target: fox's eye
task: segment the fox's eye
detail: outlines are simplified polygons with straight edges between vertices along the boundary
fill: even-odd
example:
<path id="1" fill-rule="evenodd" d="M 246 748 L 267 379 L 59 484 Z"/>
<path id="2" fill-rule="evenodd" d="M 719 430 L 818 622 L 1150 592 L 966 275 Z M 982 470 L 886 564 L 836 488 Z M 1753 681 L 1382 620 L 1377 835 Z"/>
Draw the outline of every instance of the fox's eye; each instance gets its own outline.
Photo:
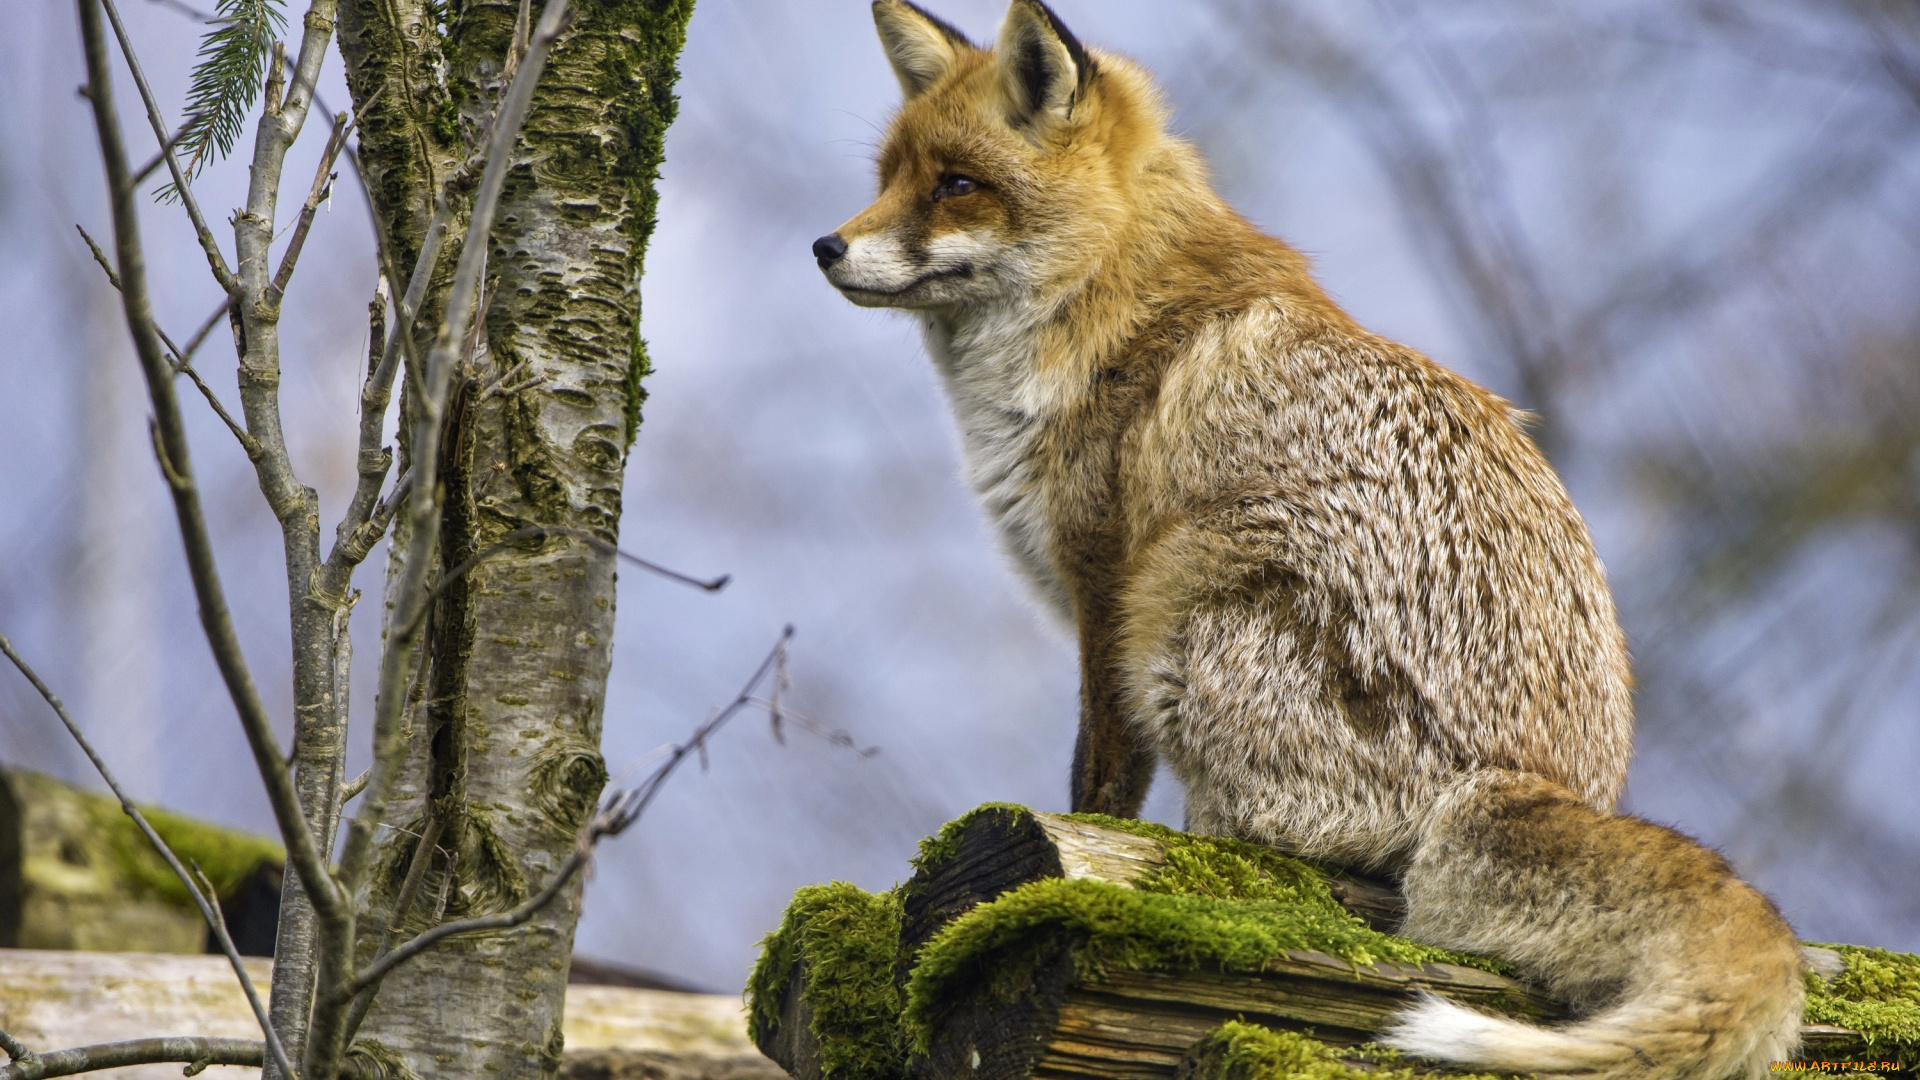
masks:
<path id="1" fill-rule="evenodd" d="M 936 201 L 948 197 L 965 195 L 976 191 L 980 186 L 979 182 L 970 177 L 955 174 L 944 177 L 934 191 L 932 197 Z"/>

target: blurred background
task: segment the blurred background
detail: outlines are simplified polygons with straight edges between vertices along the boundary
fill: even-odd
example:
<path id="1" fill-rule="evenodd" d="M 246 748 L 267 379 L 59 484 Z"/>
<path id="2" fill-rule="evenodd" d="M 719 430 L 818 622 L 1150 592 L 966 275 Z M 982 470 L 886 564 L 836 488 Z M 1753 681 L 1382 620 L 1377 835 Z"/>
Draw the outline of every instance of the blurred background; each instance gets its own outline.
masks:
<path id="1" fill-rule="evenodd" d="M 1085 41 L 1139 58 L 1160 75 L 1177 126 L 1204 149 L 1230 202 L 1313 257 L 1324 283 L 1360 320 L 1530 408 L 1605 557 L 1637 658 L 1640 731 L 1626 808 L 1704 838 L 1772 894 L 1805 937 L 1920 950 L 1920 246 L 1920 8 L 1905 0 L 1448 0 L 1057 0 L 1056 9 Z M 644 328 L 658 369 L 628 469 L 623 546 L 691 573 L 735 575 L 717 597 L 628 571 L 603 742 L 610 770 L 628 781 L 738 689 L 787 621 L 794 623 L 792 708 L 881 751 L 869 758 L 741 716 L 713 746 L 709 770 L 679 775 L 638 828 L 604 848 L 587 894 L 578 950 L 732 991 L 796 886 L 834 878 L 882 889 L 904 874 L 916 840 L 986 799 L 1062 810 L 1077 700 L 1074 651 L 1023 597 L 962 485 L 946 405 L 909 323 L 840 300 L 815 271 L 807 245 L 868 202 L 871 158 L 898 94 L 860 0 L 700 0 L 690 34 L 644 290 Z M 0 483 L 0 625 L 68 699 L 135 795 L 234 826 L 271 831 L 266 804 L 198 627 L 174 524 L 146 441 L 143 392 L 114 297 L 73 228 L 110 231 L 70 5 L 12 4 L 0 53 Z M 354 409 L 374 270 L 365 204 L 346 176 L 309 242 L 286 306 L 284 399 L 296 463 L 336 516 L 353 479 Z M 250 658 L 279 715 L 288 716 L 286 603 L 278 535 L 239 447 L 200 411 L 196 459 Z M 145 220 L 162 324 L 184 337 L 220 300 L 179 211 L 156 203 Z M 177 121 L 207 0 L 122 0 L 150 79 Z M 0 675 L 0 761 L 93 784 L 84 763 L 24 681 Z M 360 574 L 356 715 L 366 716 L 378 645 L 378 553 Z M 223 163 L 195 186 L 210 216 L 241 202 L 244 162 Z M 991 39 L 1001 0 L 941 0 L 931 6 L 979 39 Z M 320 142 L 315 124 L 288 164 L 287 201 L 305 189 Z M 216 337 L 197 363 L 233 401 L 232 352 Z M 1149 815 L 1178 824 L 1178 785 L 1162 776 Z M 336 109 L 347 100 L 335 56 L 321 93 Z"/>

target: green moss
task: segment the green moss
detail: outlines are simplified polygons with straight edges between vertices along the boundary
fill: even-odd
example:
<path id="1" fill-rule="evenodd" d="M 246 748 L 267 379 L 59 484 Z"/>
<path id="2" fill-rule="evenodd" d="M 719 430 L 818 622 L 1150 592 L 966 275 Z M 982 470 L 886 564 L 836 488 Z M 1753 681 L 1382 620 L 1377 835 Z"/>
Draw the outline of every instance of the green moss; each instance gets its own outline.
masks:
<path id="1" fill-rule="evenodd" d="M 653 373 L 651 357 L 646 340 L 639 334 L 639 320 L 636 320 L 633 337 L 632 360 L 627 369 L 625 387 L 624 448 L 630 450 L 643 418 L 643 412 L 649 393 L 645 387 L 645 379 Z"/>
<path id="2" fill-rule="evenodd" d="M 1908 1072 L 1920 1072 L 1920 956 L 1895 953 L 1883 949 L 1846 945 L 1824 945 L 1842 956 L 1847 967 L 1830 982 L 1809 974 L 1805 1022 L 1833 1025 L 1859 1031 L 1865 1038 L 1870 1051 L 1861 1060 L 1897 1060 Z"/>
<path id="3" fill-rule="evenodd" d="M 264 865 L 284 865 L 283 847 L 262 837 L 219 827 L 153 807 L 141 806 L 142 814 L 185 866 L 198 866 L 222 896 L 229 895 Z M 115 799 L 83 792 L 89 816 L 108 842 L 118 876 L 137 894 L 153 896 L 184 907 L 192 907 L 190 893 Z"/>
<path id="4" fill-rule="evenodd" d="M 1397 1051 L 1371 1046 L 1335 1049 L 1299 1033 L 1279 1031 L 1239 1021 L 1226 1023 L 1191 1046 L 1178 1074 L 1180 1080 L 1425 1080 L 1429 1078 L 1452 1080 L 1495 1080 L 1483 1074 L 1433 1073 L 1398 1066 L 1401 1058 Z"/>
<path id="5" fill-rule="evenodd" d="M 693 0 L 607 0 L 609 20 L 632 27 L 629 48 L 610 50 L 599 74 L 599 88 L 609 101 L 620 102 L 619 121 L 628 133 L 613 168 L 632 210 L 626 226 L 632 241 L 631 256 L 637 278 L 657 222 L 657 181 L 664 154 L 666 132 L 677 115 L 678 100 L 673 91 L 679 76 L 677 60 L 685 44 L 687 24 L 693 9 Z M 652 371 L 652 362 L 636 316 L 625 380 L 625 446 L 630 447 L 637 432 L 646 395 L 644 380 Z"/>
<path id="6" fill-rule="evenodd" d="M 1033 813 L 1028 808 L 1016 804 L 992 802 L 982 805 L 947 823 L 934 835 L 919 842 L 917 853 L 910 863 L 916 872 L 927 872 L 957 855 L 962 834 L 980 817 L 988 815 L 1018 816 Z M 1088 820 L 1107 820 L 1089 816 Z"/>
<path id="7" fill-rule="evenodd" d="M 896 894 L 870 894 L 842 881 L 799 889 L 779 928 L 763 940 L 761 955 L 748 983 L 750 1033 L 758 1041 L 771 1034 L 779 1024 L 783 1000 L 797 966 L 804 963 L 808 972 L 801 999 L 811 1014 L 811 1028 L 818 1044 L 823 1075 L 838 1080 L 889 1080 L 905 1073 L 905 1048 L 900 1033 L 901 996 L 894 982 L 894 964 L 900 934 L 901 906 Z"/>
<path id="8" fill-rule="evenodd" d="M 1037 968 L 1067 948 L 1080 972 L 1092 977 L 1106 970 L 1258 969 L 1294 950 L 1315 951 L 1356 964 L 1390 961 L 1413 964 L 1469 959 L 1376 932 L 1327 898 L 1325 904 L 1302 900 L 1242 900 L 1146 891 L 1103 881 L 1050 879 L 1028 883 L 974 909 L 942 929 L 919 954 L 909 982 L 906 1019 L 921 1043 L 949 1006 L 983 985 L 997 998 L 1008 998 L 1030 983 Z M 1270 881 L 1265 887 L 1277 893 L 1284 885 Z"/>

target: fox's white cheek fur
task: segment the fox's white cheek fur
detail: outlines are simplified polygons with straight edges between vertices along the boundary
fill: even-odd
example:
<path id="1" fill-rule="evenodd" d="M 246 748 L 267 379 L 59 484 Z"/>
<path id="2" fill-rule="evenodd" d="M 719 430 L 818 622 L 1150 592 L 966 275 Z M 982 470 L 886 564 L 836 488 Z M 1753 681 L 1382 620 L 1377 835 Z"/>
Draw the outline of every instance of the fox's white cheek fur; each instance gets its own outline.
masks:
<path id="1" fill-rule="evenodd" d="M 1005 290 L 1007 248 L 990 233 L 954 232 L 935 237 L 915 251 L 894 232 L 881 232 L 859 236 L 849 242 L 847 253 L 826 272 L 830 281 L 858 305 L 882 307 L 921 307 L 976 303 Z"/>
<path id="2" fill-rule="evenodd" d="M 844 256 L 827 271 L 829 279 L 839 289 L 882 294 L 896 293 L 908 287 L 923 273 L 907 255 L 896 237 L 887 233 L 862 235 L 851 241 Z M 857 303 L 864 302 L 861 296 L 849 297 Z"/>

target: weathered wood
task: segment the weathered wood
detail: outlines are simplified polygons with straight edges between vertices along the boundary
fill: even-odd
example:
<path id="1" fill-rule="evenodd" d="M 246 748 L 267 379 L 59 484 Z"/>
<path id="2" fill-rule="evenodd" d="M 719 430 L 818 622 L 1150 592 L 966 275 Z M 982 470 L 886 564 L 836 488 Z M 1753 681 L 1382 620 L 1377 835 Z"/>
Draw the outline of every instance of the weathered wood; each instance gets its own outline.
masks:
<path id="1" fill-rule="evenodd" d="M 824 1073 L 819 1043 L 814 1034 L 813 1012 L 804 1000 L 803 989 L 809 976 L 809 966 L 804 959 L 795 964 L 781 999 L 778 1026 L 771 1031 L 764 1033 L 758 1041 L 759 1050 L 795 1080 L 823 1080 Z"/>
<path id="2" fill-rule="evenodd" d="M 0 949 L 0 1027 L 38 1051 L 104 1041 L 189 1033 L 257 1039 L 260 1031 L 224 958 L 213 956 Z M 757 1052 L 747 1037 L 744 1012 L 739 997 L 573 984 L 567 988 L 562 1076 L 574 1080 L 778 1080 L 780 1068 Z M 155 1065 L 101 1073 L 116 1080 L 178 1080 L 180 1065 Z M 249 960 L 250 973 L 258 985 L 267 985 L 271 968 L 267 960 Z M 205 1076 L 257 1077 L 258 1070 L 214 1066 Z"/>
<path id="3" fill-rule="evenodd" d="M 693 1057 L 679 1054 L 642 1051 L 589 1050 L 565 1052 L 558 1080 L 781 1080 L 786 1075 L 777 1064 L 758 1054 L 726 1057 Z"/>
<path id="4" fill-rule="evenodd" d="M 1541 1019 L 1563 1018 L 1564 1009 L 1536 991 L 1495 974 L 1452 965 L 1350 964 L 1319 953 L 1298 950 L 1256 972 L 1216 971 L 1144 972 L 1116 971 L 1080 976 L 1064 948 L 1014 1000 L 997 1000 L 989 989 L 954 1005 L 934 1035 L 931 1054 L 914 1062 L 911 1074 L 924 1080 L 964 1077 L 993 1080 L 1112 1077 L 1142 1080 L 1171 1077 L 1186 1049 L 1208 1032 L 1234 1018 L 1287 1030 L 1311 1030 L 1317 1039 L 1335 1045 L 1355 1045 L 1374 1038 L 1390 1016 L 1423 990 L 1491 1010 Z"/>

